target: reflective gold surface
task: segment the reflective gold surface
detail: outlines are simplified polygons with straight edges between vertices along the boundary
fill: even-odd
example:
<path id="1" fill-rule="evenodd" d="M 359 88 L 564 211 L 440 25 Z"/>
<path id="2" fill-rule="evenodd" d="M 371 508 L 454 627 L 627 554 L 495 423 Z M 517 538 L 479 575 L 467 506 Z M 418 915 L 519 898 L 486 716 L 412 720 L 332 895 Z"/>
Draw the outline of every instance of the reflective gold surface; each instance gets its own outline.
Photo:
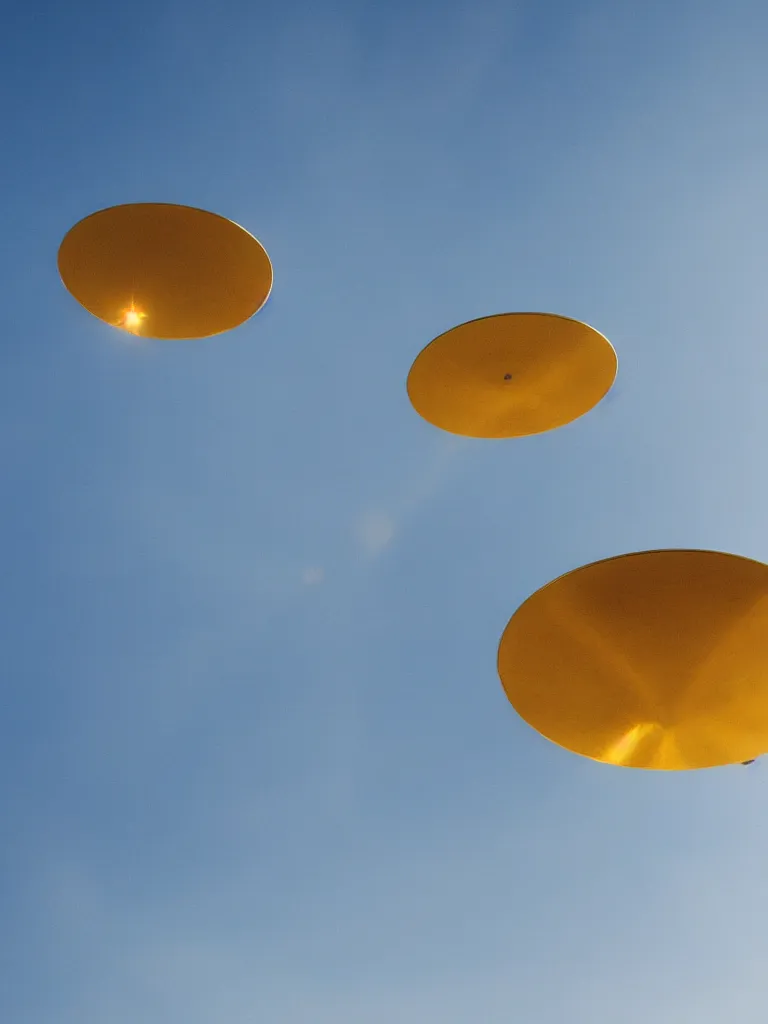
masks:
<path id="1" fill-rule="evenodd" d="M 258 241 L 240 226 L 213 213 L 189 207 L 158 203 L 120 205 L 95 213 L 76 224 L 65 237 L 58 252 L 58 270 L 67 289 L 89 312 L 106 322 L 134 334 L 159 339 L 190 339 L 216 335 L 242 324 L 262 307 L 270 294 L 273 274 L 269 257 Z"/>
<path id="2" fill-rule="evenodd" d="M 610 390 L 617 372 L 616 352 L 605 337 L 584 323 L 552 314 L 532 313 L 508 313 L 478 319 L 456 327 L 436 338 L 419 354 L 410 371 L 407 383 L 408 394 L 416 411 L 430 423 L 452 433 L 471 437 L 494 438 L 521 436 L 544 432 L 567 424 L 592 409 Z"/>
<path id="3" fill-rule="evenodd" d="M 563 576 L 534 593 L 515 613 L 501 638 L 497 667 L 507 696 L 522 718 L 546 737 L 569 750 L 600 761 L 638 768 L 671 769 L 703 768 L 747 761 L 768 751 L 768 566 L 742 557 L 707 551 L 663 550 L 626 555 L 588 565 Z"/>

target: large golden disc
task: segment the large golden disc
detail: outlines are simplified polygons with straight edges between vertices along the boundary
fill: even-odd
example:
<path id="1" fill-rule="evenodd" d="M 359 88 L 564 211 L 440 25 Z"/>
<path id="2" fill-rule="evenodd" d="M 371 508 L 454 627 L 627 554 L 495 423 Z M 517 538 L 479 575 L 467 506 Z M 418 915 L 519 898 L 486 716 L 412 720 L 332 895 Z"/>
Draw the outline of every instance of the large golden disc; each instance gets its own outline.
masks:
<path id="1" fill-rule="evenodd" d="M 743 557 L 708 551 L 664 550 L 625 555 L 590 564 L 560 577 L 533 594 L 512 617 L 501 639 L 498 655 L 498 672 L 510 702 L 525 721 L 550 740 L 574 752 L 599 761 L 636 768 L 695 769 L 748 761 L 768 751 L 768 566 Z"/>
<path id="2" fill-rule="evenodd" d="M 96 212 L 77 223 L 66 235 L 59 249 L 58 268 L 65 286 L 80 304 L 100 320 L 142 336 L 161 339 L 186 339 L 208 337 L 237 327 L 258 311 L 266 301 L 271 290 L 273 274 L 269 257 L 259 242 L 240 226 L 218 215 L 195 208 L 161 203 L 142 203 L 117 206 Z"/>
<path id="3" fill-rule="evenodd" d="M 471 437 L 500 438 L 537 434 L 565 425 L 591 410 L 610 390 L 617 372 L 617 356 L 607 338 L 584 323 L 566 317 L 542 313 L 508 313 L 476 319 L 458 326 L 437 337 L 417 357 L 408 376 L 407 389 L 414 408 L 424 419 L 448 432 Z"/>

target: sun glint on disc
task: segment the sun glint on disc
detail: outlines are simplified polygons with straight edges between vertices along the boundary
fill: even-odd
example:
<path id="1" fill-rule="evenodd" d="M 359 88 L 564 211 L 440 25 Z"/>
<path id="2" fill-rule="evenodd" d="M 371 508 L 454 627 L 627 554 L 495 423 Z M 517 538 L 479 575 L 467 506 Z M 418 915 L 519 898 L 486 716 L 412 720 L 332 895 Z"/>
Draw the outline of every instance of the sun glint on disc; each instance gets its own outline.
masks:
<path id="1" fill-rule="evenodd" d="M 116 325 L 130 333 L 136 335 L 140 335 L 142 322 L 146 318 L 147 314 L 139 310 L 131 303 L 131 306 L 124 310 Z"/>
<path id="2" fill-rule="evenodd" d="M 704 768 L 747 762 L 768 751 L 768 565 L 743 557 L 719 552 L 669 549 L 628 554 L 583 566 L 542 587 L 524 602 L 510 620 L 498 646 L 498 671 L 509 702 L 529 725 L 558 745 L 594 760 L 634 768 L 673 770 Z"/>
<path id="3" fill-rule="evenodd" d="M 65 287 L 86 310 L 106 323 L 130 333 L 158 339 L 187 339 L 208 337 L 234 329 L 252 317 L 267 301 L 273 281 L 272 265 L 263 246 L 250 233 L 232 221 L 208 211 L 172 204 L 138 202 L 101 210 L 79 221 L 67 234 L 59 247 L 58 268 Z"/>

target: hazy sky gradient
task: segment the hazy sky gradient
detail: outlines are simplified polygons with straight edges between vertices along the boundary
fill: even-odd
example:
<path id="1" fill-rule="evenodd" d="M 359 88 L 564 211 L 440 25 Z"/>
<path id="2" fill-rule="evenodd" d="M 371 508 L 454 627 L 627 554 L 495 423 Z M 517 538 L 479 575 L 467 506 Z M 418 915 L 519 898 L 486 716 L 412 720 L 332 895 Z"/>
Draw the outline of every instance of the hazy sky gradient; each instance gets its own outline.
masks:
<path id="1" fill-rule="evenodd" d="M 768 228 L 768 5 L 756 2 L 303 4 L 160 3 L 16 6 L 0 40 L 3 223 L 0 382 L 2 714 L 0 718 L 0 1019 L 15 1024 L 717 1024 L 768 1013 L 766 765 L 681 775 L 640 774 L 593 764 L 557 749 L 522 724 L 504 698 L 495 671 L 496 645 L 510 614 L 535 589 L 578 564 L 625 551 L 662 546 L 716 547 L 768 560 L 764 440 L 768 429 L 765 246 Z M 230 216 L 261 238 L 275 263 L 275 288 L 265 311 L 235 333 L 198 343 L 135 343 L 81 311 L 56 278 L 56 247 L 72 223 L 107 204 L 143 200 L 189 202 Z M 404 378 L 416 353 L 439 332 L 473 317 L 512 310 L 547 310 L 587 320 L 613 341 L 621 363 L 615 391 L 591 415 L 552 435 L 510 442 L 457 441 L 423 423 L 408 404 Z"/>

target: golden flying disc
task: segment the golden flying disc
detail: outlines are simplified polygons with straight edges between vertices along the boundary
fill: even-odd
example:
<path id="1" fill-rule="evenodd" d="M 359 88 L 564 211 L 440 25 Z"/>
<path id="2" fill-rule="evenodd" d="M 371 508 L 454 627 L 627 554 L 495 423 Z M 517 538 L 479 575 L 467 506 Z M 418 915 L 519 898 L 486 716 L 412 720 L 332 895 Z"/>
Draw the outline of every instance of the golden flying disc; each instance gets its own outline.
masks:
<path id="1" fill-rule="evenodd" d="M 768 566 L 746 558 L 711 551 L 661 550 L 625 555 L 587 565 L 549 583 L 526 600 L 508 623 L 498 649 L 498 670 L 505 692 L 520 716 L 546 738 L 573 752 L 603 762 L 630 767 L 674 770 L 711 767 L 748 761 L 768 751 Z"/>
<path id="2" fill-rule="evenodd" d="M 158 339 L 186 339 L 208 337 L 240 326 L 264 305 L 271 290 L 273 274 L 269 257 L 259 242 L 240 226 L 218 215 L 195 208 L 163 203 L 141 203 L 117 206 L 96 212 L 77 223 L 66 235 L 58 252 L 58 268 L 65 286 L 80 304 L 99 319 L 135 334 Z"/>
<path id="3" fill-rule="evenodd" d="M 419 354 L 410 371 L 407 383 L 408 396 L 417 412 L 431 424 L 454 434 L 482 438 L 501 438 L 523 436 L 545 432 L 567 424 L 591 410 L 610 390 L 617 372 L 617 354 L 608 340 L 594 329 L 578 321 L 553 314 L 535 313 L 508 313 L 476 319 L 456 327 L 437 337 Z"/>

